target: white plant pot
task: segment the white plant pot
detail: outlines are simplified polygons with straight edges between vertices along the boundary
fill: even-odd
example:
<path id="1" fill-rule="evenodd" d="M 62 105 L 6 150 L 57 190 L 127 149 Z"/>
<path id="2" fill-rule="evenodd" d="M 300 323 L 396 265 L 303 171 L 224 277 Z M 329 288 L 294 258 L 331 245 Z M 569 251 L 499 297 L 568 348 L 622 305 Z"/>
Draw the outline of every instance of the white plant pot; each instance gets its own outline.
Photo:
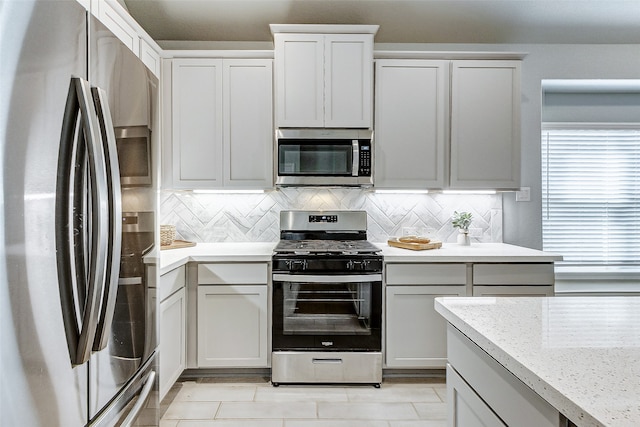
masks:
<path id="1" fill-rule="evenodd" d="M 470 246 L 470 238 L 468 232 L 468 231 L 459 230 L 459 233 L 457 237 L 457 243 L 462 246 Z"/>

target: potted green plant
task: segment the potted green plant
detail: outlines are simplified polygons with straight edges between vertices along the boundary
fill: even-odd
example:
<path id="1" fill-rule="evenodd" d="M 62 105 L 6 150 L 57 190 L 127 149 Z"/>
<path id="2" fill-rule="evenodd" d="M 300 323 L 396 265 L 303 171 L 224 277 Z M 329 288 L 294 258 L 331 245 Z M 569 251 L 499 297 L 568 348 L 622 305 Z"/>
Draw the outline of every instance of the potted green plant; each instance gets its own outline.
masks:
<path id="1" fill-rule="evenodd" d="M 458 244 L 465 246 L 470 246 L 469 227 L 472 220 L 472 214 L 469 212 L 460 212 L 454 211 L 452 219 L 452 224 L 454 228 L 458 228 L 459 234 L 457 240 Z"/>

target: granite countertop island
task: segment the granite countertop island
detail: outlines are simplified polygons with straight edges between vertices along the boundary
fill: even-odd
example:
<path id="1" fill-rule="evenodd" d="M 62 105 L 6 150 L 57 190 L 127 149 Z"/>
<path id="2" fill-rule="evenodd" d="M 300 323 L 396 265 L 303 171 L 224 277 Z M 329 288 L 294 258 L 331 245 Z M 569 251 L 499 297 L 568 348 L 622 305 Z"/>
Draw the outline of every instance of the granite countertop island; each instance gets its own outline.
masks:
<path id="1" fill-rule="evenodd" d="M 578 426 L 640 426 L 640 297 L 597 297 L 503 298 L 436 298 L 436 309 L 447 321 L 546 401 Z"/>

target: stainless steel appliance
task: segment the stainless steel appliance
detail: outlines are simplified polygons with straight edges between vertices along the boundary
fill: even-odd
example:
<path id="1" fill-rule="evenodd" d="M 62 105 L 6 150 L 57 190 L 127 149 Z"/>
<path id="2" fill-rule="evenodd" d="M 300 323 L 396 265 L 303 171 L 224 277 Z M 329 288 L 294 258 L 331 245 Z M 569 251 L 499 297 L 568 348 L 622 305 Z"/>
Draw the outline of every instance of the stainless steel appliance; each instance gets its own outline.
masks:
<path id="1" fill-rule="evenodd" d="M 366 240 L 367 214 L 363 211 L 282 211 L 280 217 L 281 240 L 274 249 L 273 266 L 272 383 L 276 385 L 283 383 L 369 383 L 379 386 L 382 380 L 381 329 L 382 317 L 382 256 L 379 248 Z"/>
<path id="2" fill-rule="evenodd" d="M 44 1 L 5 1 L 0 9 L 0 100 L 0 135 L 2 147 L 2 190 L 0 264 L 0 343 L 2 375 L 0 383 L 0 426 L 77 426 L 158 425 L 156 302 L 157 267 L 151 252 L 127 253 L 127 217 L 121 211 L 146 212 L 154 224 L 157 210 L 157 178 L 149 188 L 121 188 L 119 173 L 124 160 L 117 155 L 114 128 L 140 126 L 151 130 L 150 144 L 158 146 L 157 78 L 123 44 L 74 0 Z M 156 234 L 154 225 L 145 237 L 147 250 L 155 250 Z M 132 280 L 130 267 L 135 263 L 137 279 Z M 153 160 L 152 172 L 156 177 L 157 161 Z"/>
<path id="3" fill-rule="evenodd" d="M 369 130 L 355 129 L 278 129 L 276 133 L 276 186 L 358 186 L 365 187 L 373 185 L 373 173 L 374 155 L 373 132 Z"/>
<path id="4" fill-rule="evenodd" d="M 123 187 L 144 186 L 148 186 L 152 184 L 152 170 L 151 133 L 149 127 L 144 126 L 133 126 L 119 127 L 115 128 L 116 145 L 119 159 L 121 159 L 120 164 L 120 170 L 121 184 Z"/>

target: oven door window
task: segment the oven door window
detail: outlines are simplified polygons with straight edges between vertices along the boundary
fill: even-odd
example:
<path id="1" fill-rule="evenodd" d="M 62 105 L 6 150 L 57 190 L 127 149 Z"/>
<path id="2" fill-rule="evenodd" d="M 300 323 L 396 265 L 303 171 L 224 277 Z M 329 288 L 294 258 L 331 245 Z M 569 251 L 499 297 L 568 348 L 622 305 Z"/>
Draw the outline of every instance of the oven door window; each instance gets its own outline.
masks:
<path id="1" fill-rule="evenodd" d="M 296 281 L 274 281 L 274 299 L 273 346 L 274 350 L 305 350 L 309 349 L 379 351 L 381 344 L 381 282 L 335 282 L 325 283 L 309 282 L 296 278 Z"/>
<path id="2" fill-rule="evenodd" d="M 353 164 L 353 147 L 351 141 L 347 141 L 343 143 L 339 143 L 335 141 L 300 142 L 295 140 L 287 141 L 281 141 L 278 145 L 278 174 L 281 176 L 351 176 Z"/>
<path id="3" fill-rule="evenodd" d="M 371 335 L 371 283 L 337 283 L 333 284 L 303 283 L 288 283 L 284 288 L 283 335 L 324 335 L 328 334 L 343 335 Z"/>

